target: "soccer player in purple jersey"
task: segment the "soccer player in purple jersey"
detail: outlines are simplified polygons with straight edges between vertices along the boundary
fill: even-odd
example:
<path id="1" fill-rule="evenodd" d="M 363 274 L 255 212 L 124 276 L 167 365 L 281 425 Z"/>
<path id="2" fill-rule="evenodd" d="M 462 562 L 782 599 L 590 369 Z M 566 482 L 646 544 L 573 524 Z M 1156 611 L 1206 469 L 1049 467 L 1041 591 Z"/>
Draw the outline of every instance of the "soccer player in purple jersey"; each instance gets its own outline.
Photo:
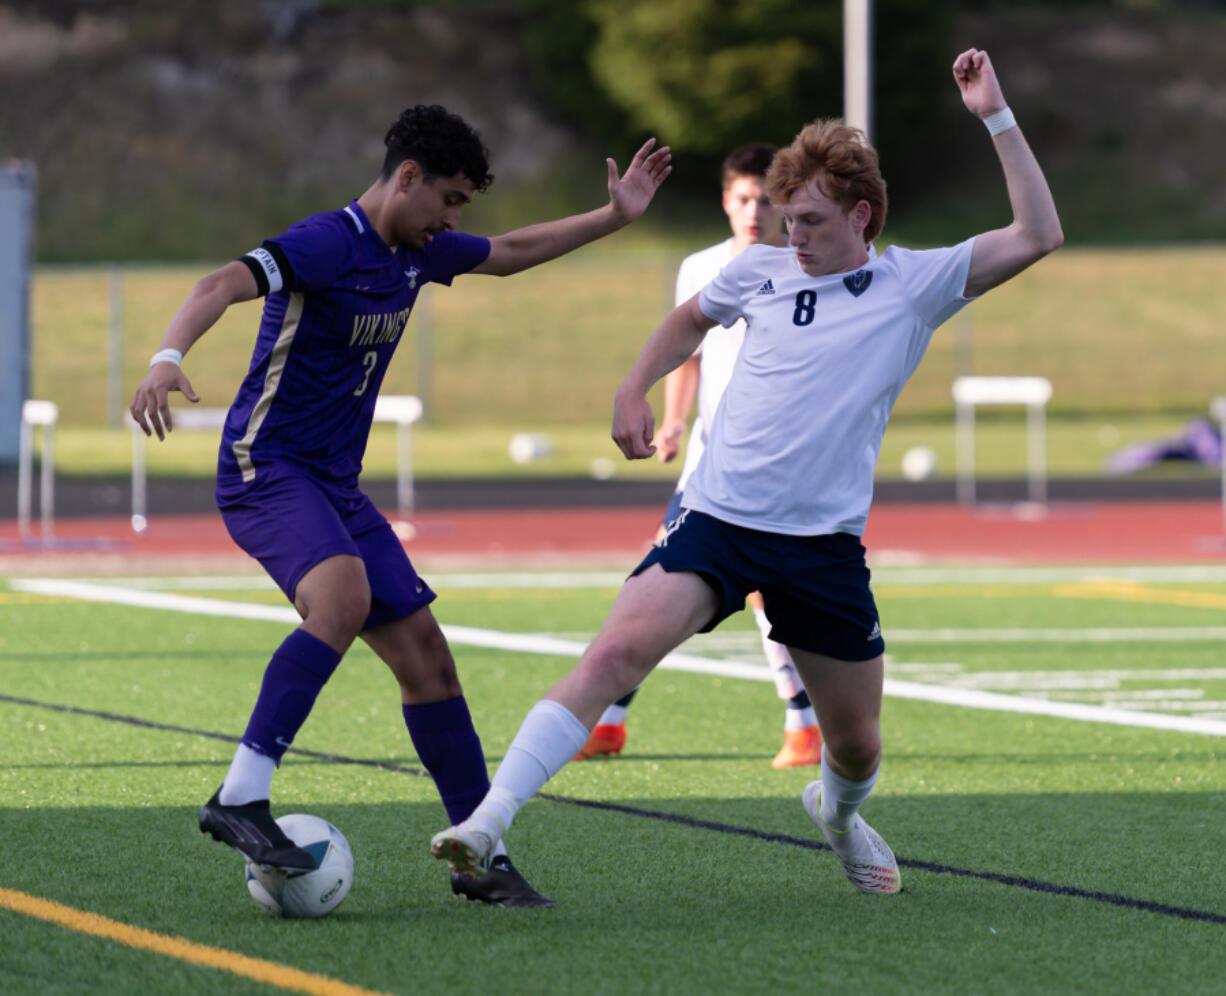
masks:
<path id="1" fill-rule="evenodd" d="M 183 355 L 236 302 L 266 297 L 252 362 L 227 416 L 220 447 L 216 496 L 225 524 L 237 544 L 262 564 L 304 620 L 273 654 L 246 730 L 222 785 L 200 811 L 200 828 L 260 865 L 292 871 L 315 868 L 315 860 L 284 836 L 269 812 L 272 775 L 347 648 L 359 636 L 386 662 L 400 684 L 404 719 L 419 757 L 434 779 L 452 823 L 465 819 L 490 787 L 486 765 L 446 640 L 428 606 L 436 596 L 416 572 L 388 522 L 357 485 L 379 387 L 421 287 L 428 281 L 446 284 L 465 272 L 509 276 L 614 232 L 640 216 L 671 169 L 669 149 L 646 142 L 623 175 L 607 159 L 609 203 L 597 210 L 516 230 L 490 239 L 455 232 L 463 206 L 493 181 L 480 137 L 461 119 L 438 105 L 406 109 L 388 131 L 382 172 L 366 192 L 340 210 L 309 217 L 199 281 L 172 320 L 129 409 L 142 430 L 163 440 L 173 426 L 167 395 L 177 390 L 194 403 L 199 400 L 180 366 Z M 475 881 L 452 875 L 452 891 L 475 900 L 510 906 L 553 906 L 530 886 L 500 851 L 488 874 Z"/>

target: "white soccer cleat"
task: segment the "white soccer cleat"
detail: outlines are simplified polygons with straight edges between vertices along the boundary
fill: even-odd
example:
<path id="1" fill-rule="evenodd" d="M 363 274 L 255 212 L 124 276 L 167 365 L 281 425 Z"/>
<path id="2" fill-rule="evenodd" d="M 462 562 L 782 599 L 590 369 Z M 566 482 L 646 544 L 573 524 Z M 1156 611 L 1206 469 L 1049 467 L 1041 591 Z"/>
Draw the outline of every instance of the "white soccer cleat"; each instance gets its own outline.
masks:
<path id="1" fill-rule="evenodd" d="M 471 825 L 470 820 L 435 834 L 432 839 L 430 848 L 433 858 L 447 861 L 452 872 L 475 879 L 480 878 L 489 872 L 497 839 Z"/>
<path id="2" fill-rule="evenodd" d="M 807 813 L 819 828 L 839 861 L 846 876 L 861 892 L 879 894 L 894 894 L 901 890 L 900 876 L 897 861 L 891 849 L 879 835 L 857 814 L 851 828 L 841 833 L 828 827 L 822 819 L 820 812 L 820 799 L 821 781 L 810 782 L 803 793 L 803 804 Z"/>

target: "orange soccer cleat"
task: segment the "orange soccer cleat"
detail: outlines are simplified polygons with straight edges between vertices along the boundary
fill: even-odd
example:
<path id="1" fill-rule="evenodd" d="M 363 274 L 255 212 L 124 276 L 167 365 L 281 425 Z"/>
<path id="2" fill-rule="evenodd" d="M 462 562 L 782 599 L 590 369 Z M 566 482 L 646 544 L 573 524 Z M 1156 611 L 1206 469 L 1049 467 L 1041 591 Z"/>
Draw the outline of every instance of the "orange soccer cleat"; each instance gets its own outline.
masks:
<path id="1" fill-rule="evenodd" d="M 582 760 L 600 756 L 606 756 L 620 753 L 627 739 L 625 723 L 616 724 L 599 724 L 594 727 L 587 741 L 573 760 Z"/>
<path id="2" fill-rule="evenodd" d="M 819 727 L 815 724 L 799 730 L 785 731 L 785 743 L 772 762 L 772 768 L 778 769 L 795 766 L 820 765 L 822 741 Z"/>

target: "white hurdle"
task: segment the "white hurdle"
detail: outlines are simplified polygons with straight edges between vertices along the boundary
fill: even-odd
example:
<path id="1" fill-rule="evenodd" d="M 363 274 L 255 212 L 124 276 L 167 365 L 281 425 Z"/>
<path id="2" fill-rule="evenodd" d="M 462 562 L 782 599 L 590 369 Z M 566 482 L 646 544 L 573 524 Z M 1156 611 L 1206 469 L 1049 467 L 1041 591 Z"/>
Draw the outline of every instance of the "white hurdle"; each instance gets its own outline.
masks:
<path id="1" fill-rule="evenodd" d="M 129 418 L 128 423 L 132 431 L 131 514 L 130 521 L 133 532 L 143 532 L 148 527 L 147 510 L 147 452 L 148 438 L 138 424 Z M 173 431 L 188 430 L 220 430 L 224 425 L 227 408 L 202 407 L 175 409 L 172 413 Z"/>
<path id="2" fill-rule="evenodd" d="M 424 411 L 423 401 L 415 395 L 381 395 L 377 398 L 374 414 L 374 421 L 397 423 L 397 510 L 402 517 L 411 516 L 415 506 L 411 426 L 422 418 Z"/>
<path id="3" fill-rule="evenodd" d="M 957 497 L 960 502 L 973 503 L 976 499 L 975 456 L 975 408 L 982 405 L 1021 405 L 1027 408 L 1027 439 L 1028 495 L 1032 502 L 1045 503 L 1047 495 L 1045 414 L 1052 392 L 1052 385 L 1046 378 L 1033 376 L 1004 377 L 1000 376 L 964 376 L 953 380 L 952 393 L 955 402 Z"/>
<path id="4" fill-rule="evenodd" d="M 46 400 L 26 400 L 22 404 L 19 442 L 18 503 L 18 529 L 21 536 L 27 539 L 31 534 L 30 524 L 34 427 L 42 428 L 42 445 L 39 501 L 42 537 L 45 540 L 52 538 L 54 506 L 54 431 L 58 416 L 58 407 L 54 402 Z"/>
<path id="5" fill-rule="evenodd" d="M 379 396 L 376 401 L 374 421 L 397 423 L 397 508 L 401 517 L 412 514 L 415 500 L 412 467 L 411 426 L 423 416 L 423 404 L 418 397 L 411 395 Z M 134 531 L 143 532 L 147 527 L 147 438 L 135 421 L 129 421 L 133 431 L 131 524 Z M 224 426 L 227 408 L 183 408 L 173 412 L 174 430 L 219 430 Z"/>

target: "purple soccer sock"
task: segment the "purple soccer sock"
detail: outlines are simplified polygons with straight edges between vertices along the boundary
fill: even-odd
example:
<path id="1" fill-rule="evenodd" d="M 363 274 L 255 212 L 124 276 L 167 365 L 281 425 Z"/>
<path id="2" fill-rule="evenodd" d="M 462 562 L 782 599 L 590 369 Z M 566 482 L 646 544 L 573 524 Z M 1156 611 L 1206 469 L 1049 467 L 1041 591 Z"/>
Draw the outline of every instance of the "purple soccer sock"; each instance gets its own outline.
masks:
<path id="1" fill-rule="evenodd" d="M 421 705 L 402 705 L 404 719 L 417 754 L 434 780 L 452 825 L 458 824 L 470 815 L 488 791 L 490 784 L 483 751 L 464 697 L 459 696 L 449 700 Z"/>
<path id="2" fill-rule="evenodd" d="M 260 692 L 242 741 L 248 747 L 279 762 L 308 716 L 319 693 L 338 665 L 342 655 L 327 644 L 302 629 L 297 629 L 286 638 L 274 654 L 265 672 Z"/>

